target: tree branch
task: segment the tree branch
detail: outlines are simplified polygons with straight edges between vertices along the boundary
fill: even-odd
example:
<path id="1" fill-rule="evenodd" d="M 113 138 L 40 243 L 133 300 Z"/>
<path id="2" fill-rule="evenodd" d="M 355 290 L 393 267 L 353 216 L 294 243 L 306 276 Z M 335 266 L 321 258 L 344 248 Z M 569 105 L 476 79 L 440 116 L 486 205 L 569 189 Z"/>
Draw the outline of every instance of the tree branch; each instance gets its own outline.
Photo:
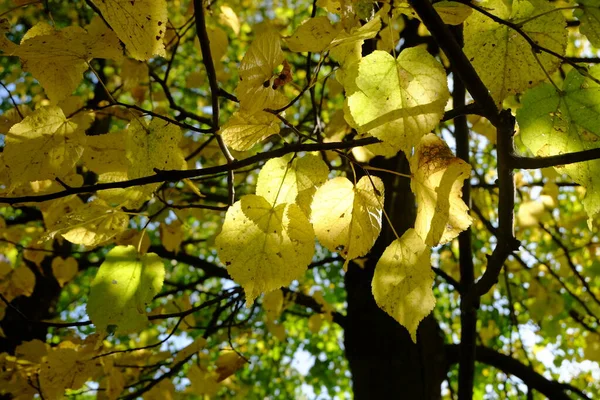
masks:
<path id="1" fill-rule="evenodd" d="M 139 186 L 151 183 L 174 182 L 187 178 L 192 178 L 216 174 L 245 167 L 261 161 L 283 156 L 287 154 L 299 152 L 308 152 L 326 150 L 337 150 L 350 149 L 356 147 L 379 143 L 379 139 L 371 137 L 344 142 L 316 143 L 312 143 L 308 144 L 304 143 L 282 147 L 268 152 L 260 153 L 254 156 L 241 160 L 237 160 L 229 164 L 206 168 L 187 170 L 157 170 L 155 175 L 118 182 L 113 182 L 77 187 L 72 187 L 71 189 L 58 192 L 41 195 L 36 195 L 13 197 L 0 197 L 0 203 L 9 204 L 11 205 L 21 203 L 36 203 L 65 197 L 73 194 L 92 193 L 101 190 Z"/>
<path id="2" fill-rule="evenodd" d="M 477 346 L 476 357 L 477 361 L 494 367 L 508 374 L 519 378 L 529 387 L 539 392 L 552 400 L 572 400 L 565 392 L 565 390 L 572 390 L 580 393 L 581 391 L 575 388 L 565 387 L 565 384 L 549 380 L 531 368 L 523 364 L 519 361 L 489 348 L 482 346 Z M 445 345 L 447 359 L 450 365 L 458 361 L 460 346 L 455 344 Z"/>

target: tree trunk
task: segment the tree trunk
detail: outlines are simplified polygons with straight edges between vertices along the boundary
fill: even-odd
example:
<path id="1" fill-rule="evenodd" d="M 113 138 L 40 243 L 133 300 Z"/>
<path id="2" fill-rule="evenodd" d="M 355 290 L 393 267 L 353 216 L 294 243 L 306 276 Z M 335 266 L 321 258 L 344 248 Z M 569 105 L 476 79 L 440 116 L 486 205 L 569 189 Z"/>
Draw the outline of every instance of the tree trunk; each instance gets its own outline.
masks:
<path id="1" fill-rule="evenodd" d="M 417 335 L 418 339 L 417 345 L 413 343 L 407 330 L 377 306 L 372 294 L 371 286 L 375 265 L 385 249 L 395 238 L 387 222 L 384 217 L 382 232 L 370 253 L 363 269 L 354 263 L 350 264 L 345 280 L 347 295 L 347 318 L 345 328 L 345 350 L 352 375 L 353 388 L 355 399 L 408 399 L 412 400 L 427 399 L 441 399 L 441 384 L 446 375 L 443 337 L 435 320 L 431 315 L 421 322 Z M 385 209 L 399 235 L 413 226 L 415 214 L 414 197 L 410 189 L 410 179 L 387 173 L 379 174 L 385 185 Z M 379 168 L 383 168 L 404 173 L 410 173 L 407 160 L 403 155 L 390 160 L 379 160 L 373 164 Z"/>

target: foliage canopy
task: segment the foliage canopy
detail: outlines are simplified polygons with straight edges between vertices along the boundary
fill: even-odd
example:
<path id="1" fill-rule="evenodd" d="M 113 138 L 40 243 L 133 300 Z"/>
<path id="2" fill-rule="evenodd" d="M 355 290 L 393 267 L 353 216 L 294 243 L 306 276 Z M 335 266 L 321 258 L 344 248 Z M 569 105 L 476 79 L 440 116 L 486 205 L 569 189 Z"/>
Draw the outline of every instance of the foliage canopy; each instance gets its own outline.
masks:
<path id="1" fill-rule="evenodd" d="M 0 0 L 0 398 L 61 398 L 71 396 L 116 399 L 225 398 L 378 397 L 377 393 L 418 398 L 548 398 L 600 398 L 600 275 L 597 238 L 600 209 L 600 65 L 600 2 L 596 0 L 411 0 L 217 1 L 187 0 Z"/>

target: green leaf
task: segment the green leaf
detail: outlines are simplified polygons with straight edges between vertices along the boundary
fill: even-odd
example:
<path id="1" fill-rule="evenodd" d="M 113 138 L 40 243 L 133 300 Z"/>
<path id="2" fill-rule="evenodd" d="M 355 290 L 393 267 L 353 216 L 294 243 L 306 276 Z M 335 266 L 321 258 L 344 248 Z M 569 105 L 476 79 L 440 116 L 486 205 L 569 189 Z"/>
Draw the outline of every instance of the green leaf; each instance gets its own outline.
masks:
<path id="1" fill-rule="evenodd" d="M 314 251 L 314 232 L 307 218 L 296 204 L 271 205 L 264 197 L 253 195 L 246 195 L 228 209 L 221 233 L 217 236 L 215 243 L 220 260 L 226 267 L 232 278 L 244 288 L 248 307 L 261 294 L 289 285 L 293 280 L 301 278 L 311 261 Z"/>
<path id="2" fill-rule="evenodd" d="M 528 42 L 517 32 L 508 26 L 497 23 L 482 13 L 475 12 L 466 20 L 464 28 L 464 51 L 499 106 L 507 96 L 522 92 L 540 82 L 557 69 L 561 59 L 544 52 L 535 53 Z M 496 16 L 509 22 L 518 24 L 530 20 L 521 26 L 521 30 L 537 44 L 560 55 L 564 54 L 567 41 L 566 21 L 560 12 L 548 12 L 554 9 L 554 5 L 542 0 L 515 0 L 511 2 L 500 0 L 488 0 L 485 4 L 485 9 Z"/>
<path id="3" fill-rule="evenodd" d="M 430 263 L 430 249 L 413 229 L 408 229 L 401 238 L 394 241 L 387 247 L 376 266 L 372 283 L 372 289 L 375 300 L 379 307 L 391 316 L 409 331 L 413 342 L 417 342 L 416 332 L 419 324 L 433 309 L 435 305 L 435 299 L 432 288 L 434 276 Z"/>
<path id="4" fill-rule="evenodd" d="M 347 100 L 349 116 L 359 133 L 368 133 L 384 141 L 385 145 L 396 151 L 401 150 L 410 155 L 413 146 L 417 145 L 421 137 L 432 130 L 442 118 L 445 106 L 449 98 L 446 74 L 442 66 L 423 47 L 405 49 L 395 60 L 388 52 L 376 51 L 360 60 L 356 82 L 357 90 Z"/>
<path id="5" fill-rule="evenodd" d="M 537 156 L 547 156 L 580 151 L 600 147 L 600 86 L 591 79 L 583 76 L 574 69 L 565 78 L 561 92 L 557 92 L 551 84 L 543 84 L 525 93 L 522 99 L 523 106 L 517 112 L 517 118 L 523 143 Z M 589 218 L 589 224 L 600 211 L 600 159 L 585 162 L 556 167 L 557 171 L 567 173 L 573 180 L 586 188 L 586 194 L 583 203 Z M 600 66 L 595 66 L 588 71 L 593 78 L 600 79 Z"/>
<path id="6" fill-rule="evenodd" d="M 600 2 L 597 0 L 578 0 L 577 2 L 580 8 L 575 10 L 574 14 L 581 22 L 580 30 L 582 34 L 586 35 L 591 44 L 596 48 L 600 47 Z"/>
<path id="7" fill-rule="evenodd" d="M 107 253 L 105 260 L 101 265 L 92 283 L 87 308 L 87 312 L 98 331 L 106 331 L 113 325 L 121 333 L 139 332 L 145 328 L 148 322 L 146 314 L 146 307 L 160 290 L 163 284 L 165 273 L 164 263 L 158 255 L 151 253 L 140 256 L 134 246 L 117 246 Z"/>

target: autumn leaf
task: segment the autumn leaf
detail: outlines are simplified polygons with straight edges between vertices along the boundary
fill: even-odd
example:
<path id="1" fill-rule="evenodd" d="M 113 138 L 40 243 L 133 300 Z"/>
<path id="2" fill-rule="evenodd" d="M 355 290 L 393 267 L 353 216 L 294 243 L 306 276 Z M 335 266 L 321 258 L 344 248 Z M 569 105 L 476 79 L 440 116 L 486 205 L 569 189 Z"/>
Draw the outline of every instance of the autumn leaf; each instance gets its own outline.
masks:
<path id="1" fill-rule="evenodd" d="M 507 96 L 521 92 L 533 86 L 557 69 L 560 63 L 559 58 L 545 52 L 532 51 L 531 47 L 524 37 L 510 27 L 496 22 L 479 12 L 475 12 L 465 21 L 464 32 L 464 51 L 499 106 Z M 489 0 L 486 4 L 486 10 L 496 16 L 513 23 L 526 21 L 520 29 L 535 43 L 561 55 L 565 52 L 567 35 L 564 16 L 559 12 L 551 12 L 555 6 L 542 0 L 522 0 L 509 3 L 502 0 Z"/>
<path id="2" fill-rule="evenodd" d="M 103 17 L 125 45 L 127 50 L 132 57 L 138 60 L 147 60 L 156 55 L 164 57 L 166 55 L 163 42 L 163 38 L 167 28 L 167 0 L 139 0 L 131 1 L 109 0 L 91 0 L 98 9 Z"/>
<path id="3" fill-rule="evenodd" d="M 116 329 L 122 334 L 139 331 L 145 328 L 147 324 L 146 308 L 153 298 L 161 289 L 165 274 L 164 264 L 161 258 L 153 253 L 148 253 L 143 256 L 139 256 L 134 246 L 117 246 L 108 252 L 92 283 L 87 308 L 87 313 L 99 332 Z M 110 303 L 110 307 L 105 306 Z"/>
<path id="4" fill-rule="evenodd" d="M 301 278 L 311 260 L 314 253 L 314 232 L 307 218 L 296 204 L 286 204 L 272 205 L 264 197 L 253 195 L 246 195 L 228 209 L 221 233 L 217 236 L 215 243 L 219 257 L 233 279 L 243 287 L 246 294 L 247 306 L 251 306 L 258 294 L 268 292 L 290 284 L 293 280 Z"/>
<path id="5" fill-rule="evenodd" d="M 417 145 L 421 137 L 432 130 L 440 121 L 444 112 L 444 108 L 449 97 L 445 73 L 442 66 L 423 48 L 417 47 L 403 50 L 397 59 L 384 51 L 376 51 L 361 60 L 358 65 L 358 74 L 355 81 L 356 89 L 347 99 L 347 119 L 361 133 L 368 133 L 382 140 L 386 146 L 393 149 L 395 154 L 399 149 L 410 155 L 412 147 Z"/>
<path id="6" fill-rule="evenodd" d="M 276 116 L 271 113 L 263 111 L 250 112 L 246 111 L 239 111 L 234 114 L 222 128 L 220 134 L 227 145 L 233 149 L 239 151 L 249 150 L 256 144 L 270 136 L 279 133 L 281 121 Z"/>
<path id="7" fill-rule="evenodd" d="M 430 249 L 413 229 L 408 229 L 401 238 L 394 241 L 387 247 L 376 266 L 372 284 L 373 295 L 379 307 L 391 316 L 408 330 L 413 341 L 417 343 L 417 329 L 420 323 L 433 309 L 435 305 L 435 299 L 432 288 L 434 278 L 434 274 L 430 266 Z"/>
<path id="8" fill-rule="evenodd" d="M 68 174 L 82 155 L 85 138 L 81 131 L 77 130 L 77 125 L 66 118 L 62 110 L 56 106 L 46 106 L 38 109 L 17 124 L 12 127 L 6 136 L 3 157 L 8 169 L 8 173 L 12 189 L 26 182 L 48 179 L 61 178 Z"/>
<path id="9" fill-rule="evenodd" d="M 374 244 L 381 230 L 382 209 L 384 201 L 384 189 L 383 182 L 376 176 L 363 176 L 355 186 L 346 178 L 338 177 L 328 181 L 315 192 L 311 208 L 311 219 L 317 237 L 320 243 L 331 251 L 340 253 L 346 260 L 345 267 L 350 260 L 366 255 Z"/>
<path id="10" fill-rule="evenodd" d="M 415 231 L 424 241 L 427 245 L 433 247 L 439 244 L 444 244 L 457 237 L 459 233 L 467 229 L 471 224 L 472 219 L 469 215 L 468 208 L 462 199 L 462 191 L 463 181 L 469 178 L 471 169 L 467 163 L 453 155 L 447 144 L 435 135 L 429 134 L 422 138 L 410 162 L 413 178 L 411 182 L 411 189 L 415 193 L 417 201 L 417 214 L 415 224 Z"/>

